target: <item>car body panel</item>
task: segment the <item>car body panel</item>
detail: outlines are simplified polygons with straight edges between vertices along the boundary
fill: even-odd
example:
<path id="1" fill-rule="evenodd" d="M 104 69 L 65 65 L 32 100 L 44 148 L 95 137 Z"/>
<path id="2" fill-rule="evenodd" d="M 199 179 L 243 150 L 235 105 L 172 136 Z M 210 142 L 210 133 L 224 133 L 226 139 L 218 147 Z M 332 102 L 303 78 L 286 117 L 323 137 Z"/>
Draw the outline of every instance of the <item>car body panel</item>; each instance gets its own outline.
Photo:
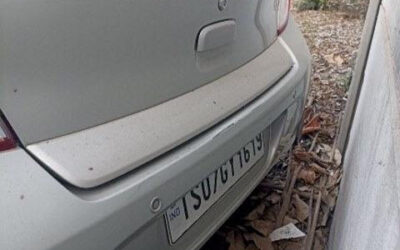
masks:
<path id="1" fill-rule="evenodd" d="M 149 108 L 196 89 L 228 73 L 249 61 L 267 48 L 276 38 L 276 17 L 273 1 L 266 0 L 254 1 L 230 0 L 227 7 L 222 11 L 218 10 L 218 1 L 178 0 L 161 1 L 157 0 L 128 0 L 124 1 L 112 0 L 23 0 L 7 1 L 1 0 L 0 8 L 0 108 L 6 116 L 24 145 L 46 140 L 96 126 Z M 196 40 L 200 30 L 207 25 L 227 19 L 235 20 L 237 25 L 234 39 L 223 46 L 199 53 L 195 51 Z"/>
<path id="2" fill-rule="evenodd" d="M 287 52 L 283 44 L 278 41 L 258 57 L 236 70 L 218 79 L 213 82 L 186 94 L 154 107 L 121 119 L 72 134 L 27 146 L 27 149 L 53 172 L 72 185 L 84 188 L 91 188 L 105 183 L 136 168 L 179 145 L 218 123 L 240 109 L 270 88 L 293 67 L 293 60 Z"/>
<path id="3" fill-rule="evenodd" d="M 283 142 L 287 147 L 291 144 L 284 138 L 294 138 L 299 124 L 310 74 L 310 56 L 304 40 L 291 19 L 288 27 L 279 40 L 293 60 L 294 64 L 291 70 L 267 91 L 239 111 L 178 147 L 149 162 L 141 167 L 99 187 L 88 189 L 76 188 L 55 177 L 52 172 L 40 165 L 28 152 L 21 148 L 0 153 L 0 190 L 2 198 L 0 204 L 0 250 L 26 249 L 89 249 L 197 249 L 207 240 L 248 195 L 269 170 L 276 150 L 280 151 L 278 145 Z M 173 245 L 169 244 L 163 216 L 166 209 L 195 185 L 208 175 L 259 132 L 270 130 L 270 153 L 256 164 Z M 162 209 L 154 214 L 149 207 L 151 200 L 157 196 L 162 202 Z"/>

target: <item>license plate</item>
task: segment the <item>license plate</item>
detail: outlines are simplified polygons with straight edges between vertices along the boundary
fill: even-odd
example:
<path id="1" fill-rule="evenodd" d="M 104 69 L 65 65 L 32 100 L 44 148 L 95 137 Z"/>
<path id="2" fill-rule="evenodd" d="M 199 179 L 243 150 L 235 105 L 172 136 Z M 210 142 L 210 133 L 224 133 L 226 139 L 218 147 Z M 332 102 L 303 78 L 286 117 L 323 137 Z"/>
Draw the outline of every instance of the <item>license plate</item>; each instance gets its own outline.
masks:
<path id="1" fill-rule="evenodd" d="M 167 229 L 171 243 L 176 242 L 183 233 L 187 230 L 225 193 L 264 155 L 264 143 L 262 133 L 260 133 L 232 156 L 228 161 L 223 164 L 189 191 L 184 196 L 169 207 L 165 214 Z"/>

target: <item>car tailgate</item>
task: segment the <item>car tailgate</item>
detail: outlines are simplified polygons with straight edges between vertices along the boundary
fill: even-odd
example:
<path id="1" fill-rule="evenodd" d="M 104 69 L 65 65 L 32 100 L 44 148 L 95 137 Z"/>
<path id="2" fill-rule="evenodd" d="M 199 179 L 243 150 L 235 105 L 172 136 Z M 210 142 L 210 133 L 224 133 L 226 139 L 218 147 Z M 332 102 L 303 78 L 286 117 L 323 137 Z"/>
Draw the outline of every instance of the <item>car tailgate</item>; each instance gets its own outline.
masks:
<path id="1" fill-rule="evenodd" d="M 23 144 L 27 145 L 76 132 L 140 112 L 199 88 L 241 66 L 265 50 L 276 38 L 276 15 L 272 0 L 252 1 L 229 0 L 224 10 L 219 9 L 217 0 L 69 0 L 14 0 L 0 2 L 0 108 L 10 122 Z M 201 30 L 209 25 L 228 20 L 232 24 L 228 34 L 221 40 L 222 31 L 210 34 L 199 52 L 196 47 L 197 39 Z"/>
<path id="2" fill-rule="evenodd" d="M 134 169 L 181 144 L 196 135 L 204 131 L 245 106 L 272 86 L 291 69 L 294 63 L 283 42 L 278 39 L 270 48 L 247 64 L 209 84 L 183 95 L 146 110 L 112 122 L 65 136 L 30 145 L 27 148 L 30 152 L 62 179 L 76 186 L 83 188 L 91 188 L 105 183 Z M 275 99 L 282 98 L 277 95 Z"/>

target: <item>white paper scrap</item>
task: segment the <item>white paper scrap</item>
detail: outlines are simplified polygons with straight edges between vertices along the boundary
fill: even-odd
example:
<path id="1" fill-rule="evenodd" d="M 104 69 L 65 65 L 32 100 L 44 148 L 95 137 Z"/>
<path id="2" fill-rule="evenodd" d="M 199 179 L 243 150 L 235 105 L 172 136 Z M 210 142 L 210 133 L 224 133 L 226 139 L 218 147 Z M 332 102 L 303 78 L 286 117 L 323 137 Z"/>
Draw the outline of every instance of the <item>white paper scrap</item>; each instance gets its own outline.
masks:
<path id="1" fill-rule="evenodd" d="M 277 229 L 272 232 L 271 232 L 269 236 L 272 242 L 281 240 L 286 239 L 290 239 L 304 237 L 305 235 L 302 231 L 297 228 L 293 223 L 290 223 L 286 225 Z"/>

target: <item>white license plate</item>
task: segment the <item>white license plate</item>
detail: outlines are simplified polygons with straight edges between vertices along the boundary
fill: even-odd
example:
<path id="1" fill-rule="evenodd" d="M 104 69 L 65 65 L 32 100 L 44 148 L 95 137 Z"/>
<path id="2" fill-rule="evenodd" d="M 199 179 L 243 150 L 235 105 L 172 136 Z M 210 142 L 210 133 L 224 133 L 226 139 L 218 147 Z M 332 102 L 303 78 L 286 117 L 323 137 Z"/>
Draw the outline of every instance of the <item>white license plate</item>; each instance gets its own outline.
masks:
<path id="1" fill-rule="evenodd" d="M 193 224 L 232 186 L 264 155 L 264 142 L 262 132 L 253 139 L 231 157 L 230 159 L 204 179 L 190 191 L 168 208 L 166 214 L 165 214 L 167 229 L 171 243 L 175 243 L 183 233 L 190 228 L 192 224 Z"/>

